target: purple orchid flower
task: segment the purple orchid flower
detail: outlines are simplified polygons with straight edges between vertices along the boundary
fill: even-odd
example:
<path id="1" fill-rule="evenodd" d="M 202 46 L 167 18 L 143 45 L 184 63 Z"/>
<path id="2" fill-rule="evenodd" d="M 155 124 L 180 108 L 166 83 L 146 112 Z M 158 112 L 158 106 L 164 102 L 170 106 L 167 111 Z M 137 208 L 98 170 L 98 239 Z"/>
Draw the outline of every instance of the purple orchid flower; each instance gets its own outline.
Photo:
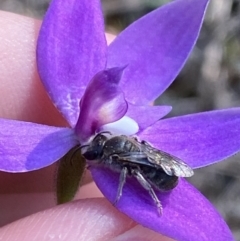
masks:
<path id="1" fill-rule="evenodd" d="M 172 109 L 168 106 L 154 106 L 148 105 L 168 87 L 180 71 L 195 43 L 199 33 L 208 0 L 177 0 L 154 11 L 134 23 L 121 33 L 108 48 L 104 33 L 104 24 L 99 0 L 53 0 L 43 22 L 38 41 L 38 68 L 43 83 L 52 101 L 67 120 L 70 127 L 56 127 L 5 119 L 0 119 L 0 151 L 1 155 L 0 170 L 10 172 L 26 172 L 42 168 L 56 162 L 75 145 L 87 143 L 89 139 L 101 130 L 114 130 L 120 133 L 134 134 L 151 143 L 156 147 L 180 158 L 193 168 L 203 167 L 222 160 L 240 151 L 240 108 L 235 108 L 170 118 L 158 121 Z M 222 218 L 205 198 L 191 185 L 182 178 L 177 187 L 169 193 L 156 192 L 163 206 L 163 214 L 160 218 L 155 207 L 147 192 L 134 180 L 129 179 L 124 187 L 123 194 L 116 207 L 140 224 L 177 240 L 192 241 L 216 240 L 220 241 L 233 240 L 232 234 Z M 97 185 L 110 202 L 114 202 L 119 181 L 119 175 L 103 168 L 91 167 L 90 170 Z"/>

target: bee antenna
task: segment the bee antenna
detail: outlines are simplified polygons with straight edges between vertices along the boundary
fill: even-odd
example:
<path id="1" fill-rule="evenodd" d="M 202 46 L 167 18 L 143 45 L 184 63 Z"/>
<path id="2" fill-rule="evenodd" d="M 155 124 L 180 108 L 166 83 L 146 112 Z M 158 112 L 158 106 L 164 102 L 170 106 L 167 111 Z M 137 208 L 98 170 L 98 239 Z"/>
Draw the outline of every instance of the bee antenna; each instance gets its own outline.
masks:
<path id="1" fill-rule="evenodd" d="M 80 148 L 78 149 L 80 149 L 90 146 L 88 145 L 83 145 L 78 147 Z"/>
<path id="2" fill-rule="evenodd" d="M 70 160 L 72 160 L 76 153 L 83 148 L 88 146 L 90 145 L 81 145 L 83 146 L 78 145 L 76 146 L 72 149 L 73 151 L 70 157 Z"/>

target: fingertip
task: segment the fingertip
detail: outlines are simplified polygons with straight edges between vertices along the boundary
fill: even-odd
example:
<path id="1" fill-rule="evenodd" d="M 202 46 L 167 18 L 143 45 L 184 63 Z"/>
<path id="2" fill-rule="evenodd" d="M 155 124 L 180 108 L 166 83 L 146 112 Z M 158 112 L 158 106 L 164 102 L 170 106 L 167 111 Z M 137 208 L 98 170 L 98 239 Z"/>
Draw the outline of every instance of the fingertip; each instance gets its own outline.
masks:
<path id="1" fill-rule="evenodd" d="M 174 240 L 168 237 L 162 235 L 146 228 L 140 225 L 137 225 L 116 237 L 111 240 L 112 241 L 174 241 Z"/>
<path id="2" fill-rule="evenodd" d="M 102 241 L 109 240 L 128 230 L 136 224 L 127 217 L 116 210 L 109 202 L 102 198 L 97 198 L 95 199 L 90 199 L 80 200 L 57 206 L 57 207 L 41 212 L 35 214 L 8 225 L 0 229 L 0 239 L 5 240 L 22 240 L 26 241 L 35 240 L 53 240 L 57 239 L 74 241 L 89 240 L 87 239 Z"/>

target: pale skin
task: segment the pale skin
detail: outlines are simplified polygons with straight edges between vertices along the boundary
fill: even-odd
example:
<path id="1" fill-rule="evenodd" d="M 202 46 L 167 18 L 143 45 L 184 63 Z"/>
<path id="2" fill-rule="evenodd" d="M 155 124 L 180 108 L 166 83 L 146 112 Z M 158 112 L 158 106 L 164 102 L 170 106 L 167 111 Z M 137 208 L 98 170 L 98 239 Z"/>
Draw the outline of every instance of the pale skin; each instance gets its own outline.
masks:
<path id="1" fill-rule="evenodd" d="M 143 241 L 171 240 L 141 226 L 136 223 L 113 207 L 103 196 L 92 181 L 89 174 L 87 174 L 75 201 L 56 207 L 54 191 L 55 164 L 44 169 L 33 172 L 16 174 L 0 172 L 0 227 L 0 240 L 22 240 L 26 241 L 39 240 L 43 241 L 48 240 L 64 240 L 79 241 L 84 240 L 103 241 L 107 240 L 124 241 L 138 240 Z M 34 122 L 57 126 L 64 126 L 68 125 L 55 108 L 49 99 L 41 83 L 37 72 L 35 56 L 36 42 L 41 22 L 37 20 L 14 14 L 0 11 L 0 56 L 0 117 Z M 108 42 L 112 41 L 115 36 L 107 35 Z"/>

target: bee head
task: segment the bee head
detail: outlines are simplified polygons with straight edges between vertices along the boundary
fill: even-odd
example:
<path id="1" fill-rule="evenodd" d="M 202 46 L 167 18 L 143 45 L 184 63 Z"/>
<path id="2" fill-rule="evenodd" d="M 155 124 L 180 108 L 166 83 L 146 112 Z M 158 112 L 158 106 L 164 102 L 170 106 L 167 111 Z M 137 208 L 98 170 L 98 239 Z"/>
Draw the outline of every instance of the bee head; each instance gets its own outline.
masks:
<path id="1" fill-rule="evenodd" d="M 103 152 L 103 148 L 106 141 L 107 141 L 107 137 L 101 133 L 97 135 L 96 136 L 90 144 L 85 153 L 81 154 L 88 160 L 99 160 L 102 156 Z"/>

